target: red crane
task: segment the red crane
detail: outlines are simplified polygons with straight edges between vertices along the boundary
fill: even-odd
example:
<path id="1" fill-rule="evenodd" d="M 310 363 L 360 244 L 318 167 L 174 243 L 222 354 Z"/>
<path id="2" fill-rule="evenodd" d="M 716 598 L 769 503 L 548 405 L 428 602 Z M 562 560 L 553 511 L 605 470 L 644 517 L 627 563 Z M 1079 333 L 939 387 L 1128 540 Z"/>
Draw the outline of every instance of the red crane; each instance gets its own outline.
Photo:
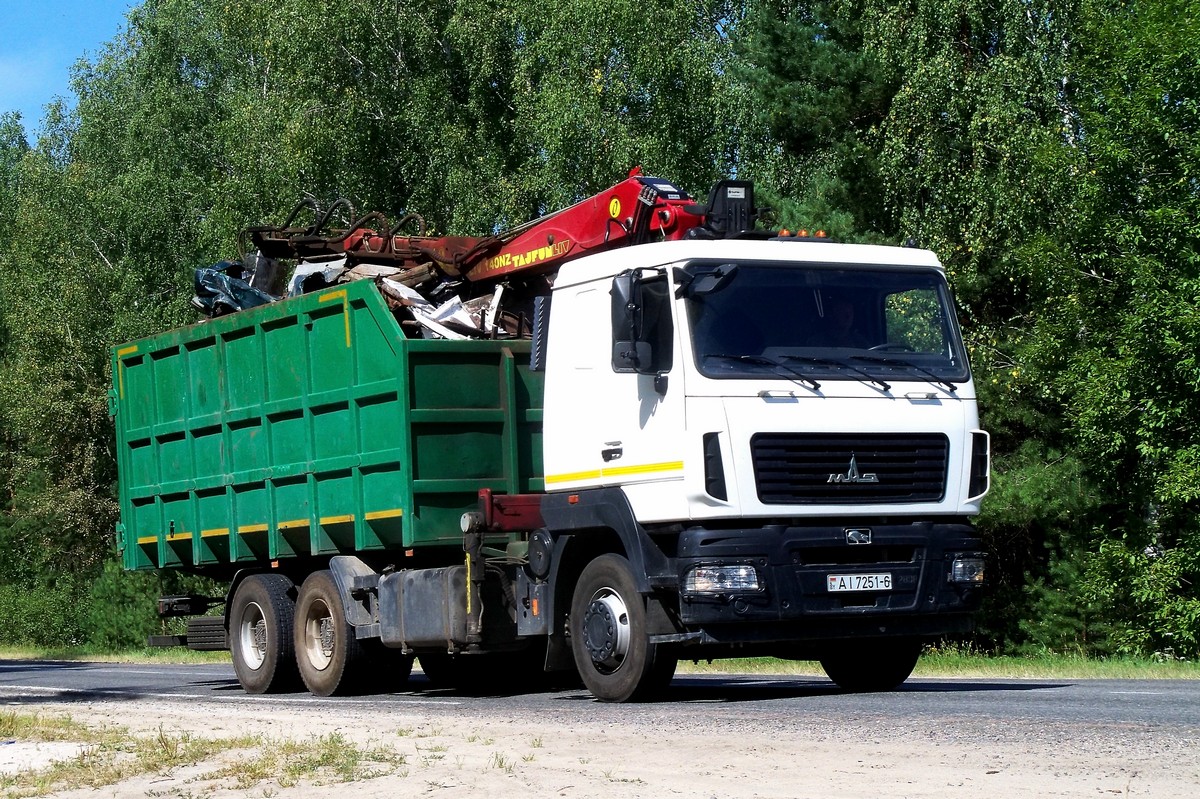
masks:
<path id="1" fill-rule="evenodd" d="M 262 256 L 277 259 L 307 259 L 345 255 L 348 266 L 370 263 L 408 270 L 431 266 L 446 277 L 463 279 L 472 284 L 498 282 L 517 274 L 528 278 L 554 271 L 564 262 L 598 251 L 656 240 L 676 240 L 689 236 L 727 236 L 731 219 L 736 233 L 752 228 L 754 218 L 752 188 L 745 182 L 727 181 L 717 185 L 707 206 L 696 204 L 689 195 L 671 182 L 643 175 L 635 168 L 627 179 L 574 205 L 499 234 L 480 237 L 456 236 L 431 237 L 423 235 L 423 222 L 412 214 L 390 229 L 381 213 L 371 213 L 355 221 L 348 229 L 321 233 L 333 210 L 323 213 L 314 225 L 306 228 L 290 226 L 300 210 L 312 202 L 302 202 L 283 225 L 251 228 L 245 231 Z M 403 235 L 399 229 L 415 219 L 421 223 L 422 235 Z M 722 211 L 729 203 L 746 206 L 744 211 L 731 215 Z M 713 202 L 722 187 L 726 195 Z"/>
<path id="2" fill-rule="evenodd" d="M 227 261 L 196 271 L 194 306 L 207 316 L 214 317 L 274 301 L 279 260 L 300 262 L 290 290 L 293 294 L 326 286 L 326 280 L 379 279 L 382 293 L 396 311 L 412 314 L 413 293 L 437 307 L 455 297 L 465 302 L 484 298 L 493 315 L 481 329 L 491 334 L 497 313 L 516 320 L 502 325 L 510 335 L 524 335 L 534 297 L 546 294 L 554 273 L 564 262 L 600 251 L 655 241 L 688 238 L 720 238 L 750 234 L 757 216 L 750 182 L 727 180 L 715 185 L 706 204 L 698 204 L 671 181 L 644 176 L 635 168 L 625 180 L 585 200 L 502 233 L 485 236 L 427 236 L 423 219 L 412 213 L 393 225 L 377 211 L 358 218 L 343 230 L 330 229 L 329 223 L 337 210 L 354 217 L 352 206 L 344 198 L 323 211 L 309 198 L 298 204 L 282 225 L 250 227 L 243 232 L 241 262 Z M 306 228 L 293 223 L 306 207 L 317 220 Z M 418 236 L 400 232 L 415 221 L 419 228 Z M 263 258 L 247 259 L 244 254 L 253 248 Z M 252 259 L 249 282 L 241 279 Z M 310 284 L 308 275 L 316 272 L 319 278 Z"/>

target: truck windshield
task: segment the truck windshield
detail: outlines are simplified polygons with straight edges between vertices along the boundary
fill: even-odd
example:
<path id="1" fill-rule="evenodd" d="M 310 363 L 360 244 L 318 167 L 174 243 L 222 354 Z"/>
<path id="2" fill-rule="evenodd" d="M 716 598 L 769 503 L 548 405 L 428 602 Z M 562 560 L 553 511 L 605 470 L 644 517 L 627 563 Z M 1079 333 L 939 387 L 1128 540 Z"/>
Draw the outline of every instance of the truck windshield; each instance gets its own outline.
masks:
<path id="1" fill-rule="evenodd" d="M 923 267 L 693 262 L 674 271 L 679 295 L 684 298 L 693 338 L 693 351 L 699 372 L 710 378 L 758 378 L 864 381 L 879 386 L 895 380 L 932 381 L 952 389 L 970 376 L 946 281 L 939 271 Z"/>

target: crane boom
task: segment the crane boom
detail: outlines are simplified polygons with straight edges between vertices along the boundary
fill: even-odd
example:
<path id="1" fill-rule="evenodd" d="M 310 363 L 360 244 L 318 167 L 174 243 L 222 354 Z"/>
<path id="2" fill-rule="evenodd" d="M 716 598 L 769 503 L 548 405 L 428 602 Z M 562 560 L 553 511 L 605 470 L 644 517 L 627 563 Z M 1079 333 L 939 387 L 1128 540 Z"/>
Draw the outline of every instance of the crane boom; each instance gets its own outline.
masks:
<path id="1" fill-rule="evenodd" d="M 385 217 L 377 213 L 367 214 L 345 230 L 320 232 L 328 212 L 313 227 L 289 227 L 296 212 L 281 226 L 255 227 L 246 232 L 263 257 L 279 259 L 308 259 L 344 255 L 350 265 L 365 263 L 384 265 L 406 270 L 432 266 L 446 277 L 463 279 L 472 284 L 493 284 L 516 276 L 531 277 L 552 272 L 565 262 L 598 251 L 655 240 L 675 240 L 702 233 L 711 216 L 712 206 L 697 205 L 687 193 L 667 180 L 644 176 L 634 170 L 627 179 L 582 201 L 502 233 L 482 237 L 405 235 L 396 227 L 387 230 Z"/>
<path id="2" fill-rule="evenodd" d="M 210 318 L 277 300 L 280 260 L 297 262 L 286 294 L 295 295 L 347 280 L 374 279 L 392 308 L 413 322 L 443 336 L 447 331 L 428 323 L 442 312 L 412 306 L 441 307 L 455 298 L 463 303 L 482 300 L 491 311 L 487 319 L 475 314 L 466 335 L 496 334 L 495 317 L 512 311 L 517 321 L 502 326 L 512 335 L 523 335 L 534 297 L 548 293 L 558 267 L 571 260 L 618 247 L 689 238 L 722 238 L 752 234 L 757 216 L 751 183 L 729 179 L 715 185 L 706 204 L 698 204 L 673 182 L 644 175 L 636 168 L 621 182 L 575 204 L 500 233 L 482 236 L 427 236 L 424 220 L 411 213 L 392 226 L 381 212 L 372 212 L 358 218 L 348 200 L 340 199 L 323 211 L 312 198 L 301 201 L 282 224 L 251 227 L 241 233 L 242 259 L 196 270 L 196 294 L 191 303 Z M 328 224 L 337 211 L 355 220 L 344 229 L 334 229 Z M 293 223 L 306 207 L 316 220 L 307 227 Z M 400 232 L 416 221 L 417 235 Z"/>

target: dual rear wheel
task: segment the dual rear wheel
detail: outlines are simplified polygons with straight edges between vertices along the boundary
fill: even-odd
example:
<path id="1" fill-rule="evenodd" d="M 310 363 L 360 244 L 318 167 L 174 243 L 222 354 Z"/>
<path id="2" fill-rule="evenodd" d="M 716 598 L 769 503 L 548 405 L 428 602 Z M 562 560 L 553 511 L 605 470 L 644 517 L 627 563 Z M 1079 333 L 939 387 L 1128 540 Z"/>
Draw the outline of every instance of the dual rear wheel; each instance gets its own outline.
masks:
<path id="1" fill-rule="evenodd" d="M 399 686 L 408 679 L 414 659 L 370 641 L 359 641 L 346 619 L 341 596 L 330 570 L 311 573 L 298 589 L 288 577 L 278 574 L 251 575 L 237 587 L 230 611 L 230 632 L 235 672 L 249 694 L 297 690 L 301 683 L 315 695 L 353 694 Z M 589 563 L 581 575 L 572 599 L 569 630 L 575 663 L 586 687 L 602 701 L 619 702 L 650 698 L 666 687 L 674 675 L 678 657 L 674 650 L 648 640 L 645 599 L 638 591 L 629 562 L 619 555 L 604 555 Z M 462 682 L 458 660 L 449 656 L 426 655 L 421 662 L 435 681 Z"/>
<path id="2" fill-rule="evenodd" d="M 346 622 L 341 597 L 330 571 L 324 569 L 308 576 L 298 590 L 290 579 L 280 574 L 250 575 L 237 587 L 230 611 L 230 636 L 235 672 L 247 693 L 270 693 L 297 690 L 302 685 L 318 696 L 387 690 L 405 684 L 412 667 L 412 657 L 379 645 L 377 641 L 358 641 L 352 626 Z"/>

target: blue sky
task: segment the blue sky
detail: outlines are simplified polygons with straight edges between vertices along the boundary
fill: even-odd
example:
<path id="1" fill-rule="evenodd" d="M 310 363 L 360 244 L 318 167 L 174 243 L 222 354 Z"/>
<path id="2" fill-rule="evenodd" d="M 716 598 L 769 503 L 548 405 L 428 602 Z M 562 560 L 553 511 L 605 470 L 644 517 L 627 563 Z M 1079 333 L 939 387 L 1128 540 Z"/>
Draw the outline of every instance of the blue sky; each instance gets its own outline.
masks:
<path id="1" fill-rule="evenodd" d="M 44 106 L 58 95 L 73 103 L 69 85 L 70 69 L 77 60 L 85 56 L 92 58 L 123 28 L 127 11 L 139 3 L 134 0 L 0 0 L 0 112 L 19 111 L 31 140 L 35 138 L 43 117 Z"/>

